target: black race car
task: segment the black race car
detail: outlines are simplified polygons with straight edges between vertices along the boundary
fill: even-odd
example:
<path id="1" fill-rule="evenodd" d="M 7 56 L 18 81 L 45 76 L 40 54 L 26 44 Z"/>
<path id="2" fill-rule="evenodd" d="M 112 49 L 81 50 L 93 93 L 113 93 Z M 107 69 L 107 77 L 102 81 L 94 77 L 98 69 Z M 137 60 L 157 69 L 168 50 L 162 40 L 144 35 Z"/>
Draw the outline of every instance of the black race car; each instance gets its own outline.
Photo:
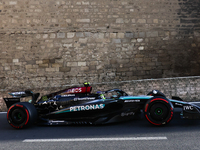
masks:
<path id="1" fill-rule="evenodd" d="M 137 114 L 144 113 L 145 117 L 151 124 L 159 126 L 164 125 L 170 122 L 173 116 L 173 111 L 176 106 L 182 108 L 182 112 L 180 114 L 182 118 L 195 119 L 200 119 L 200 102 L 186 102 L 182 101 L 179 97 L 172 97 L 172 99 L 168 99 L 164 94 L 157 90 L 152 91 L 146 95 L 138 96 L 131 96 L 119 89 L 114 89 L 102 92 L 98 92 L 95 94 L 91 93 L 92 88 L 89 83 L 85 83 L 83 87 L 73 87 L 43 96 L 38 100 L 40 94 L 27 90 L 23 92 L 18 92 L 8 93 L 14 97 L 10 98 L 3 98 L 6 104 L 8 109 L 7 115 L 7 119 L 10 125 L 16 129 L 23 128 L 27 127 L 35 123 L 39 125 L 56 125 L 79 124 L 104 124 L 123 121 L 130 120 L 134 118 Z M 20 102 L 20 99 L 29 96 L 33 98 L 28 102 Z"/>

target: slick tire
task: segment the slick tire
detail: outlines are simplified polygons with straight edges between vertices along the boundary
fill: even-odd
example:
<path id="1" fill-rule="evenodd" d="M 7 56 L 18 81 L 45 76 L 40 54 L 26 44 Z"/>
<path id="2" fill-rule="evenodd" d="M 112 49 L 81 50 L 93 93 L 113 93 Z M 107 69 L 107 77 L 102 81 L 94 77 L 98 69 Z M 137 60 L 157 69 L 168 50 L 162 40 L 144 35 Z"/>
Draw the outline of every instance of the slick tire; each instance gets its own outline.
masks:
<path id="1" fill-rule="evenodd" d="M 19 129 L 28 127 L 32 125 L 33 125 L 33 124 L 37 119 L 37 111 L 33 104 L 26 102 L 18 102 L 20 103 L 13 104 L 9 109 L 7 113 L 7 119 L 9 124 L 14 128 Z"/>
<path id="2" fill-rule="evenodd" d="M 150 123 L 154 125 L 159 126 L 165 125 L 171 121 L 173 116 L 173 106 L 171 102 L 167 99 L 164 97 L 154 97 L 148 101 L 147 102 L 145 105 L 144 111 L 145 117 Z"/>

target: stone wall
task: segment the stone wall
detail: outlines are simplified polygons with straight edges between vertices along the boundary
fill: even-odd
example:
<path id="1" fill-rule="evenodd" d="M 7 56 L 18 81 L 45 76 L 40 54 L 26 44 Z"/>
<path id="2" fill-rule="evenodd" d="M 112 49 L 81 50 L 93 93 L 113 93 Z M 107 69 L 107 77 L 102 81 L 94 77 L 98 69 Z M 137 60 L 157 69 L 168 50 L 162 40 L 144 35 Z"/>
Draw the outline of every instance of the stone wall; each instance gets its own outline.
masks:
<path id="1" fill-rule="evenodd" d="M 2 93 L 10 91 L 14 91 L 28 89 L 42 89 L 82 83 L 89 80 L 91 83 L 114 82 L 143 79 L 184 76 L 196 76 L 200 74 L 200 10 L 200 0 L 100 0 L 0 0 L 0 81 L 1 85 L 0 90 Z"/>
<path id="2" fill-rule="evenodd" d="M 200 9 L 199 11 L 200 3 L 198 0 L 103 0 L 85 0 L 87 1 L 73 0 L 0 0 L 0 72 L 1 70 L 0 79 L 2 84 L 1 89 L 6 90 L 18 88 L 29 87 L 34 88 L 38 86 L 45 87 L 49 85 L 62 85 L 75 83 L 81 83 L 85 81 L 97 82 L 122 81 L 140 79 L 170 77 L 199 75 L 200 54 L 199 50 L 200 46 Z"/>
<path id="3" fill-rule="evenodd" d="M 164 93 L 167 97 L 167 98 L 171 98 L 173 96 L 177 96 L 181 97 L 184 101 L 200 101 L 200 76 L 196 76 L 192 77 L 181 77 L 171 78 L 153 79 L 133 80 L 128 81 L 114 82 L 93 83 L 90 84 L 93 88 L 92 93 L 96 93 L 98 91 L 104 91 L 109 90 L 115 88 L 121 89 L 126 92 L 130 95 L 144 95 L 148 94 L 151 90 L 155 89 L 159 90 Z M 56 86 L 51 86 L 44 88 L 39 88 L 31 89 L 35 92 L 40 92 L 42 97 L 42 95 L 51 93 L 75 85 L 64 85 L 66 86 L 62 86 L 54 87 Z M 0 111 L 6 111 L 7 109 L 3 100 L 4 97 L 8 97 L 8 94 L 5 92 L 1 92 L 0 101 Z M 78 84 L 75 86 L 83 86 L 83 84 Z M 23 100 L 27 102 L 30 98 L 26 99 Z"/>

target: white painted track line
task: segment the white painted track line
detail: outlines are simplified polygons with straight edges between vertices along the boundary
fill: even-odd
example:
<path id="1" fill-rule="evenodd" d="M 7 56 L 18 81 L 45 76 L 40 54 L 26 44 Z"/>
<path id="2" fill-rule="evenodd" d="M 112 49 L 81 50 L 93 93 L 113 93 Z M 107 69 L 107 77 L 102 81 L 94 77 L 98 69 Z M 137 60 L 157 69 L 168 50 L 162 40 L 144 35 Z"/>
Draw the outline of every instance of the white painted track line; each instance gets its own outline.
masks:
<path id="1" fill-rule="evenodd" d="M 4 114 L 8 112 L 0 112 L 0 114 Z"/>
<path id="2" fill-rule="evenodd" d="M 73 138 L 69 139 L 71 138 L 67 139 L 26 139 L 21 142 L 80 142 L 95 141 L 131 141 L 146 140 L 167 140 L 167 137 L 123 137 L 119 138 Z"/>

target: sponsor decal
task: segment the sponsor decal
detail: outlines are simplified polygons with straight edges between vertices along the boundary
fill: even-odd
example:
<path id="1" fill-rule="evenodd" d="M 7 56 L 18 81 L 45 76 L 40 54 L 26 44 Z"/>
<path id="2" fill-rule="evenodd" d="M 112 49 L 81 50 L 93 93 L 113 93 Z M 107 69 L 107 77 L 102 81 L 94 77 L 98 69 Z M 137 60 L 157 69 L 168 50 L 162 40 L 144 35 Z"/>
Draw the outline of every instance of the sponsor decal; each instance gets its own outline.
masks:
<path id="1" fill-rule="evenodd" d="M 19 98 L 4 98 L 5 101 L 19 101 L 21 99 Z"/>
<path id="2" fill-rule="evenodd" d="M 74 101 L 83 100 L 95 100 L 95 97 L 86 97 L 82 98 L 74 98 Z"/>
<path id="3" fill-rule="evenodd" d="M 82 92 L 82 88 L 73 88 L 68 90 L 64 93 L 81 93 Z"/>
<path id="4" fill-rule="evenodd" d="M 126 100 L 123 102 L 140 102 L 140 100 Z"/>
<path id="5" fill-rule="evenodd" d="M 70 112 L 79 111 L 91 110 L 102 109 L 105 107 L 105 104 L 94 104 L 92 105 L 78 106 L 70 107 Z"/>
<path id="6" fill-rule="evenodd" d="M 59 123 L 66 122 L 63 120 L 59 120 L 55 121 L 53 120 L 49 120 L 49 123 Z"/>
<path id="7" fill-rule="evenodd" d="M 61 97 L 68 97 L 75 96 L 75 94 L 69 94 L 65 95 L 61 95 Z"/>
<path id="8" fill-rule="evenodd" d="M 129 113 L 121 113 L 122 118 L 123 117 L 126 116 L 131 116 L 132 114 L 132 116 L 136 113 L 132 112 L 127 112 Z"/>
<path id="9" fill-rule="evenodd" d="M 183 105 L 179 103 L 175 103 L 175 105 L 182 106 L 183 106 Z"/>
<path id="10" fill-rule="evenodd" d="M 193 106 L 183 106 L 183 110 L 193 110 Z"/>

